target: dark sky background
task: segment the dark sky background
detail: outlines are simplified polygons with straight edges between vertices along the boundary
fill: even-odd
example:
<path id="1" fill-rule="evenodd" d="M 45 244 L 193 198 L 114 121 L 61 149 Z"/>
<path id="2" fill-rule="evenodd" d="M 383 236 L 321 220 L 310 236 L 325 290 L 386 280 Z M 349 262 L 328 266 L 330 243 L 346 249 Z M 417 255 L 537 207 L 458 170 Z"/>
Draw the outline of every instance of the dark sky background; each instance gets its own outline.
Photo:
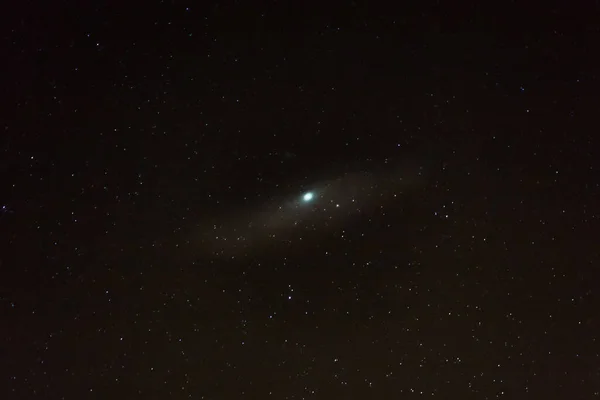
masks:
<path id="1" fill-rule="evenodd" d="M 405 8 L 355 2 L 290 5 L 286 2 L 117 2 L 19 1 L 4 10 L 1 17 L 0 186 L 0 399 L 424 399 L 591 399 L 600 397 L 600 324 L 598 318 L 600 168 L 598 148 L 600 16 L 598 3 L 529 9 L 508 5 L 470 8 L 423 3 Z M 343 198 L 347 184 L 357 184 L 368 199 L 351 215 L 344 209 L 334 224 L 308 210 L 299 226 L 287 229 L 285 239 L 261 235 L 260 246 L 240 244 L 234 252 L 220 252 L 210 237 L 210 226 L 232 241 L 248 218 L 293 200 L 308 187 L 356 173 L 379 179 L 391 171 L 416 178 L 410 185 L 394 187 L 364 179 L 345 181 L 334 194 Z"/>

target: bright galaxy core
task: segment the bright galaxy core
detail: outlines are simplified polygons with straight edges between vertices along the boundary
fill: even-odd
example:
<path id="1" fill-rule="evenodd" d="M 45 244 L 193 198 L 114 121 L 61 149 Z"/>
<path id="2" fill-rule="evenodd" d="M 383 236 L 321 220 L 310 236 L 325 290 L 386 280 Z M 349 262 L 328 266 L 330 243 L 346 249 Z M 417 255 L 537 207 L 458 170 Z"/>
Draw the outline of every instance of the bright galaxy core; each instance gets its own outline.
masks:
<path id="1" fill-rule="evenodd" d="M 303 195 L 303 200 L 306 202 L 308 202 L 312 200 L 313 198 L 313 194 L 312 192 L 308 192 Z"/>

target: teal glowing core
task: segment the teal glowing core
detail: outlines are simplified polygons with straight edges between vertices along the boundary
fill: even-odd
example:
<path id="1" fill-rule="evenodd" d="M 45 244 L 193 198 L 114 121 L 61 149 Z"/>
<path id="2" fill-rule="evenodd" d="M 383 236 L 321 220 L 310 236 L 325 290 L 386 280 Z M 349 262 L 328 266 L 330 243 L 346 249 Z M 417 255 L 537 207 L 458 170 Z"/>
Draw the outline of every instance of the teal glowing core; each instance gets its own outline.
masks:
<path id="1" fill-rule="evenodd" d="M 313 198 L 314 196 L 312 192 L 308 192 L 304 194 L 302 198 L 304 202 L 310 202 Z"/>

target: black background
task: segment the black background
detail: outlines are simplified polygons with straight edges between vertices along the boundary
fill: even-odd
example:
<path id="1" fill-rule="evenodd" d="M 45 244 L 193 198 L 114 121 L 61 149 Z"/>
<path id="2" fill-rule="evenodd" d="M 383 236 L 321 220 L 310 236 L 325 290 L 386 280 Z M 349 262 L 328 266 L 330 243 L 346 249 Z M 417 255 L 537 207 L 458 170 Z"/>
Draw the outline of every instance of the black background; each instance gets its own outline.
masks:
<path id="1" fill-rule="evenodd" d="M 407 7 L 361 3 L 215 2 L 211 3 L 157 2 L 89 4 L 21 1 L 3 10 L 1 23 L 0 248 L 1 398 L 287 399 L 376 398 L 594 398 L 600 396 L 600 351 L 597 313 L 599 172 L 597 135 L 599 19 L 597 4 L 532 7 L 484 4 L 477 7 L 423 3 Z M 344 226 L 306 231 L 285 246 L 275 244 L 231 258 L 215 257 L 194 237 L 198 227 L 219 223 L 223 216 L 251 213 L 274 197 L 292 194 L 298 183 L 315 182 L 358 169 L 365 171 L 408 160 L 426 172 L 421 181 L 384 209 L 373 206 Z"/>

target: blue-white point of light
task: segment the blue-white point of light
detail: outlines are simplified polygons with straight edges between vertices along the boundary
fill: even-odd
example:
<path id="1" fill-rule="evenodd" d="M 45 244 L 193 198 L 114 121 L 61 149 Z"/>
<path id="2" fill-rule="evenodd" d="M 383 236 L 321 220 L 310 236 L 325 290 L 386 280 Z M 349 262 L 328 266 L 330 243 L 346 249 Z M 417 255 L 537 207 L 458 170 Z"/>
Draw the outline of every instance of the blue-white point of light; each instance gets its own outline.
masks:
<path id="1" fill-rule="evenodd" d="M 304 202 L 309 202 L 314 198 L 314 194 L 312 192 L 308 192 L 304 194 L 302 198 Z"/>

